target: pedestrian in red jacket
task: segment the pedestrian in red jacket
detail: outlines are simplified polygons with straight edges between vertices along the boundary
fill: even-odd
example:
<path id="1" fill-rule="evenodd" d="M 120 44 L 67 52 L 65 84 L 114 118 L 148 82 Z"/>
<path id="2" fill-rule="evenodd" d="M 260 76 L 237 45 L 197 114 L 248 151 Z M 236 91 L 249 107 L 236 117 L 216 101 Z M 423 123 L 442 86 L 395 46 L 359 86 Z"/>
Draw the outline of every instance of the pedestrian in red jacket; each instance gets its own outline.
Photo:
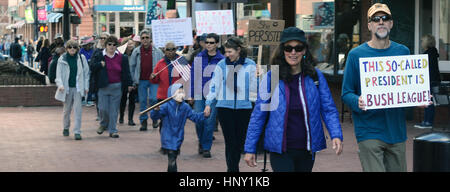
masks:
<path id="1" fill-rule="evenodd" d="M 158 62 L 150 77 L 150 82 L 155 84 L 159 84 L 157 92 L 157 96 L 158 102 L 167 98 L 167 91 L 170 85 L 171 85 L 177 82 L 181 77 L 171 64 L 171 62 L 182 56 L 180 56 L 176 54 L 176 47 L 174 43 L 172 42 L 167 42 L 164 51 L 165 56 Z"/>

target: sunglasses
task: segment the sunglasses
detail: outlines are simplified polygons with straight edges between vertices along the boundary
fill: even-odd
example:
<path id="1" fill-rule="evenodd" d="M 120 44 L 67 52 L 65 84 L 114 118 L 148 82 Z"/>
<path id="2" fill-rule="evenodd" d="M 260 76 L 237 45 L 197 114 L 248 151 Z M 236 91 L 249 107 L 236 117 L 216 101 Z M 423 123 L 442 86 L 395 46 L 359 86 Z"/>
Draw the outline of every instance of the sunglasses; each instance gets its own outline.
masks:
<path id="1" fill-rule="evenodd" d="M 109 43 L 106 45 L 111 46 L 117 46 L 117 44 L 113 43 Z"/>
<path id="2" fill-rule="evenodd" d="M 78 47 L 76 46 L 68 46 L 67 49 L 78 49 Z"/>
<path id="3" fill-rule="evenodd" d="M 100 37 L 101 40 L 105 40 L 107 38 L 105 37 Z"/>
<path id="4" fill-rule="evenodd" d="M 292 50 L 295 50 L 295 52 L 300 52 L 304 50 L 305 49 L 305 45 L 298 45 L 294 47 L 293 47 L 289 45 L 288 46 L 284 46 L 284 51 L 287 52 L 292 52 Z"/>
<path id="5" fill-rule="evenodd" d="M 378 22 L 382 19 L 384 21 L 388 21 L 392 20 L 392 17 L 389 15 L 385 15 L 381 16 L 374 16 L 369 20 L 373 22 Z"/>
<path id="6" fill-rule="evenodd" d="M 177 49 L 175 48 L 167 48 L 164 50 L 169 51 L 175 51 Z"/>
<path id="7" fill-rule="evenodd" d="M 145 37 L 141 37 L 141 39 L 150 39 L 150 37 L 148 36 L 143 36 Z"/>
<path id="8" fill-rule="evenodd" d="M 205 40 L 205 44 L 216 44 L 216 42 L 206 41 Z"/>

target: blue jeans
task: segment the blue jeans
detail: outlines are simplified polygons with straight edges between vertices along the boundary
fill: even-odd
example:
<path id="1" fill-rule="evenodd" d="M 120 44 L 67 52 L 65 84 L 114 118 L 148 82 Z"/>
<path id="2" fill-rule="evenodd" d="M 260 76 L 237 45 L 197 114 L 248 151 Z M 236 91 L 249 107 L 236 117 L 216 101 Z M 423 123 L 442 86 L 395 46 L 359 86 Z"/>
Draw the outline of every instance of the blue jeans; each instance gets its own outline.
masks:
<path id="1" fill-rule="evenodd" d="M 139 81 L 138 90 L 138 95 L 139 99 L 140 111 L 143 111 L 149 107 L 157 103 L 157 97 L 156 99 L 157 94 L 158 84 L 155 84 L 151 83 L 147 80 L 141 80 Z M 141 123 L 145 120 L 149 119 L 148 118 L 148 113 L 139 116 L 139 118 Z M 149 103 L 147 102 L 149 99 Z"/>
<path id="2" fill-rule="evenodd" d="M 217 113 L 215 105 L 216 105 L 216 101 L 210 106 L 211 110 L 211 113 L 209 117 L 204 121 L 200 123 L 196 123 L 196 130 L 199 142 L 203 150 L 210 150 L 212 145 L 213 134 L 216 124 L 216 115 Z M 199 112 L 203 112 L 205 108 L 205 101 L 207 101 L 203 98 L 202 100 L 195 100 L 194 106 L 194 111 Z"/>

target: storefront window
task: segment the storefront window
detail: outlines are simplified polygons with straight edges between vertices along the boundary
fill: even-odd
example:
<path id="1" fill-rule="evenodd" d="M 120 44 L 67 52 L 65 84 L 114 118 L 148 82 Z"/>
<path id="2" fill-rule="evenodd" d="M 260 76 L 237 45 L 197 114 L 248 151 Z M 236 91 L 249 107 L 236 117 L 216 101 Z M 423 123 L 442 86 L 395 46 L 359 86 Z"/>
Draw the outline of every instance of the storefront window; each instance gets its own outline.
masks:
<path id="1" fill-rule="evenodd" d="M 138 14 L 140 15 L 138 16 L 139 18 L 139 22 L 145 22 L 145 18 L 146 14 L 147 13 L 143 12 Z"/>
<path id="2" fill-rule="evenodd" d="M 359 0 L 348 0 L 320 1 L 298 0 L 296 2 L 296 23 L 297 27 L 305 31 L 308 41 L 309 48 L 317 63 L 316 67 L 326 74 L 331 75 L 342 75 L 343 73 L 345 62 L 349 51 L 354 47 L 358 46 L 360 42 L 359 33 L 359 23 L 360 13 Z"/>
<path id="3" fill-rule="evenodd" d="M 134 20 L 134 13 L 125 12 L 121 12 L 120 15 L 120 22 L 133 22 Z"/>
<path id="4" fill-rule="evenodd" d="M 116 34 L 115 33 L 115 24 L 114 23 L 110 23 L 109 28 L 109 33 L 112 35 Z"/>
<path id="5" fill-rule="evenodd" d="M 115 22 L 115 13 L 109 13 L 109 22 Z"/>
<path id="6" fill-rule="evenodd" d="M 237 25 L 237 35 L 245 40 L 248 32 L 248 20 L 257 19 L 270 19 L 270 10 L 269 12 L 270 4 L 270 0 L 250 0 L 246 3 L 237 3 L 236 9 Z M 262 50 L 263 52 L 261 60 L 261 64 L 264 65 L 268 64 L 271 56 L 270 50 L 270 46 L 265 45 Z M 256 61 L 258 60 L 258 46 L 248 46 L 249 50 L 248 57 Z"/>
<path id="7" fill-rule="evenodd" d="M 450 61 L 450 57 L 449 59 L 450 53 L 450 12 L 449 14 L 450 6 L 450 1 L 446 0 L 441 0 L 440 3 L 440 13 L 439 30 L 440 28 L 439 35 L 440 35 L 439 42 L 439 60 L 444 61 Z"/>

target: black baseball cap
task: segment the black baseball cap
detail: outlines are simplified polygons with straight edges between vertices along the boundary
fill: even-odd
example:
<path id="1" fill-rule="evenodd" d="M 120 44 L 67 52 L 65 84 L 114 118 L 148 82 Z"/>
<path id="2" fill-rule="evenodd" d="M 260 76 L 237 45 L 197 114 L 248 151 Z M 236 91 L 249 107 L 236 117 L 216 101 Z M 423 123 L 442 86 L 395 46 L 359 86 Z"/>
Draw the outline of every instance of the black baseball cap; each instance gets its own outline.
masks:
<path id="1" fill-rule="evenodd" d="M 292 40 L 297 40 L 301 42 L 306 43 L 306 41 L 305 32 L 302 30 L 296 27 L 289 27 L 285 29 L 282 32 L 280 41 L 281 43 L 285 43 Z"/>

